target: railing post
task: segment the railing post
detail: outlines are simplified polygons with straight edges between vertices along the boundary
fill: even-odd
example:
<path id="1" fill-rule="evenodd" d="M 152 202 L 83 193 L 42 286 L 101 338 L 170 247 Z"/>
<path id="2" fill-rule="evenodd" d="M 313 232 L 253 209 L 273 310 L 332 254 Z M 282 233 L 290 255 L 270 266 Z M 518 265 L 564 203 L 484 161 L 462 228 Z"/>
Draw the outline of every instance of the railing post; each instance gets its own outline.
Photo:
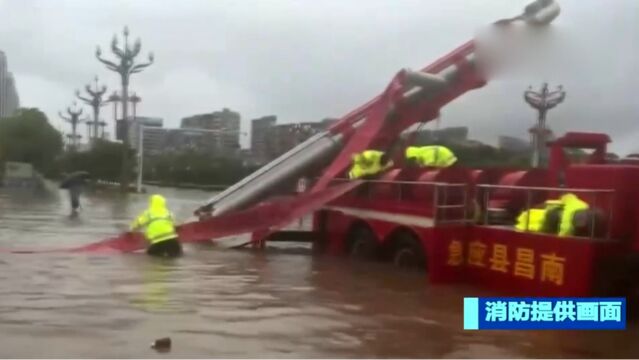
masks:
<path id="1" fill-rule="evenodd" d="M 488 187 L 484 187 L 484 202 L 483 206 L 484 210 L 484 217 L 483 215 L 484 220 L 483 225 L 487 225 L 488 223 L 488 211 L 489 197 L 489 193 L 491 189 Z"/>
<path id="2" fill-rule="evenodd" d="M 438 200 L 438 186 L 437 184 L 433 184 L 434 191 L 433 198 L 433 207 L 434 211 L 433 216 L 435 224 L 439 223 L 438 222 L 438 205 L 439 207 Z"/>
<path id="3" fill-rule="evenodd" d="M 527 210 L 526 222 L 525 231 L 529 231 L 530 216 L 531 214 L 530 210 L 531 210 L 532 195 L 532 191 L 531 189 L 527 189 L 526 194 L 526 212 Z"/>
<path id="4" fill-rule="evenodd" d="M 463 208 L 463 220 L 465 224 L 468 220 L 468 203 L 467 205 L 468 197 L 468 188 L 469 187 L 465 186 L 463 188 L 463 198 L 462 202 Z"/>
<path id="5" fill-rule="evenodd" d="M 592 219 L 591 224 L 590 238 L 593 239 L 595 238 L 595 229 L 596 215 L 595 211 L 593 211 L 593 215 L 594 215 Z M 596 190 L 594 193 L 593 205 L 593 209 L 597 209 L 598 199 L 598 195 L 597 197 L 598 192 Z"/>
<path id="6" fill-rule="evenodd" d="M 613 218 L 612 213 L 613 204 L 615 199 L 615 193 L 611 191 L 608 203 L 608 210 L 607 229 L 606 240 L 610 240 L 611 235 L 612 221 Z"/>

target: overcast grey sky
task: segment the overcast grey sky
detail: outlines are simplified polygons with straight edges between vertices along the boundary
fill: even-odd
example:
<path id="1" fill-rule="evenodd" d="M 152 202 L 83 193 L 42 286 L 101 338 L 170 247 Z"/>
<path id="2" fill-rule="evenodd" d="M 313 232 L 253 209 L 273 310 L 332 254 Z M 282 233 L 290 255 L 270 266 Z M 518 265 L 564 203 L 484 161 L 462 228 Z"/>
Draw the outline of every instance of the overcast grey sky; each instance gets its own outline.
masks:
<path id="1" fill-rule="evenodd" d="M 129 25 L 133 37 L 142 37 L 144 58 L 150 49 L 156 54 L 156 63 L 133 79 L 131 88 L 143 98 L 138 114 L 163 117 L 167 126 L 178 126 L 181 117 L 228 107 L 241 113 L 245 131 L 251 118 L 275 113 L 281 122 L 315 121 L 328 116 L 339 117 L 381 92 L 395 73 L 403 67 L 421 68 L 472 37 L 480 27 L 500 18 L 518 14 L 529 0 L 241 0 L 109 0 L 0 0 L 0 48 L 7 54 L 10 70 L 15 74 L 22 105 L 42 108 L 55 124 L 63 127 L 56 113 L 72 102 L 75 89 L 83 86 L 97 74 L 113 91 L 118 84 L 115 74 L 108 72 L 94 57 L 96 44 L 106 50 L 114 33 Z M 566 101 L 550 114 L 549 124 L 558 133 L 571 129 L 609 132 L 616 143 L 612 150 L 623 152 L 639 149 L 639 105 L 639 0 L 559 0 L 563 10 L 552 31 L 569 56 L 557 60 L 556 72 L 495 81 L 443 108 L 442 126 L 469 125 L 473 137 L 493 143 L 499 133 L 524 137 L 536 114 L 522 101 L 522 91 L 531 83 L 536 85 L 544 81 L 563 84 L 568 92 Z M 102 115 L 110 121 L 113 115 L 109 106 Z"/>

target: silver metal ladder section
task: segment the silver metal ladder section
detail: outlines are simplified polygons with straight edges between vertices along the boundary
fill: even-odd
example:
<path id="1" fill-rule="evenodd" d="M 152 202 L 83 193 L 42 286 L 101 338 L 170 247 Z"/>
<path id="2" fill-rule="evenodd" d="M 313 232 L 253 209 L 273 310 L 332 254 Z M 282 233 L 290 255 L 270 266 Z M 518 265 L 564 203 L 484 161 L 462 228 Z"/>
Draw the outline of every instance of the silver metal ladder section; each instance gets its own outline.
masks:
<path id="1" fill-rule="evenodd" d="M 311 167 L 323 165 L 321 161 L 330 159 L 341 147 L 343 138 L 341 134 L 332 135 L 327 132 L 322 132 L 310 138 L 264 166 L 232 186 L 208 200 L 206 205 L 213 205 L 212 214 L 216 216 L 229 212 L 258 201 L 283 183 L 293 180 L 303 175 Z"/>
<path id="2" fill-rule="evenodd" d="M 343 146 L 346 137 L 340 133 L 323 132 L 312 137 L 253 173 L 239 182 L 208 200 L 204 205 L 211 208 L 212 216 L 217 216 L 253 205 L 266 197 L 280 186 L 303 176 L 311 170 L 327 164 Z M 461 70 L 458 65 L 453 64 L 435 74 L 406 70 L 406 82 L 402 101 L 410 102 L 415 101 L 423 101 L 441 94 L 460 77 Z M 533 23 L 537 24 L 548 23 L 556 17 L 559 11 L 553 0 L 537 0 L 527 7 L 523 15 L 508 21 L 522 20 L 529 24 Z M 475 66 L 475 55 L 470 53 L 456 63 L 464 62 L 469 66 Z M 360 123 L 366 119 L 365 107 L 356 120 Z M 393 108 L 386 117 L 386 122 L 393 118 Z M 346 117 L 342 121 L 350 121 L 355 119 Z M 554 5 L 557 10 L 552 10 Z"/>

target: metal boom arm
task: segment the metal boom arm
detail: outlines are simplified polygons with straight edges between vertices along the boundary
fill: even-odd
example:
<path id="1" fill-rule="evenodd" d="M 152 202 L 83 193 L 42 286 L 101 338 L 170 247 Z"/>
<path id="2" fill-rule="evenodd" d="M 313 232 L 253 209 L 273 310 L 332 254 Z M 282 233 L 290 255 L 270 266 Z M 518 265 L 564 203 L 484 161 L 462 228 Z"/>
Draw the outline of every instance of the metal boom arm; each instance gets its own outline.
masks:
<path id="1" fill-rule="evenodd" d="M 352 154 L 370 148 L 386 149 L 405 129 L 418 122 L 426 122 L 437 118 L 440 108 L 468 91 L 484 86 L 486 82 L 477 64 L 475 53 L 475 43 L 471 40 L 420 71 L 402 70 L 395 76 L 382 94 L 342 118 L 327 131 L 316 135 L 284 154 L 224 191 L 208 200 L 204 206 L 217 216 L 249 207 L 264 199 L 282 186 L 314 169 L 324 168 L 322 175 L 311 191 L 317 191 L 326 187 L 331 180 L 343 173 L 350 164 Z M 531 26 L 548 25 L 559 13 L 559 6 L 553 0 L 537 0 L 526 7 L 523 15 L 495 22 L 501 26 L 516 21 L 522 21 Z"/>

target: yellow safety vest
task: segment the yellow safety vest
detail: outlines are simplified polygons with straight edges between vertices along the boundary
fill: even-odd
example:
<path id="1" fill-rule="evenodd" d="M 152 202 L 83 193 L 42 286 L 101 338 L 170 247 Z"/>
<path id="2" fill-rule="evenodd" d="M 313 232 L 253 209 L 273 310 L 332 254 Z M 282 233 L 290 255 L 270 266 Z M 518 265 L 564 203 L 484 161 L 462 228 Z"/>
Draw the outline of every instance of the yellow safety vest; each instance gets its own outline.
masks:
<path id="1" fill-rule="evenodd" d="M 547 200 L 545 209 L 532 209 L 522 212 L 518 218 L 515 228 L 522 231 L 538 232 L 542 230 L 545 220 L 547 212 L 554 208 L 561 207 L 562 211 L 561 216 L 558 233 L 559 236 L 569 236 L 574 234 L 574 230 L 573 219 L 576 212 L 588 209 L 589 205 L 585 202 L 579 199 L 576 195 L 570 193 L 564 195 L 558 200 Z M 525 227 L 528 222 L 528 228 Z"/>
<path id="2" fill-rule="evenodd" d="M 451 150 L 443 146 L 424 146 L 422 147 L 408 147 L 406 150 L 405 155 L 407 159 L 415 159 L 420 166 L 427 167 L 448 167 L 457 162 L 457 158 Z"/>
<path id="3" fill-rule="evenodd" d="M 375 150 L 367 150 L 359 154 L 355 154 L 353 157 L 353 165 L 349 173 L 349 179 L 357 179 L 366 176 L 375 175 L 387 169 L 393 165 L 392 160 L 385 164 L 381 164 L 381 159 L 385 153 L 383 152 Z"/>
<path id="4" fill-rule="evenodd" d="M 175 227 L 173 217 L 166 207 L 166 200 L 161 195 L 152 195 L 150 199 L 149 208 L 139 215 L 136 220 L 132 223 L 131 228 L 133 230 L 140 228 L 144 228 L 144 234 L 146 239 L 150 244 L 154 244 L 178 237 Z"/>
<path id="5" fill-rule="evenodd" d="M 515 226 L 517 230 L 523 231 L 538 232 L 542 230 L 543 224 L 545 219 L 546 209 L 531 209 L 521 213 L 519 217 L 517 218 L 517 222 Z"/>

